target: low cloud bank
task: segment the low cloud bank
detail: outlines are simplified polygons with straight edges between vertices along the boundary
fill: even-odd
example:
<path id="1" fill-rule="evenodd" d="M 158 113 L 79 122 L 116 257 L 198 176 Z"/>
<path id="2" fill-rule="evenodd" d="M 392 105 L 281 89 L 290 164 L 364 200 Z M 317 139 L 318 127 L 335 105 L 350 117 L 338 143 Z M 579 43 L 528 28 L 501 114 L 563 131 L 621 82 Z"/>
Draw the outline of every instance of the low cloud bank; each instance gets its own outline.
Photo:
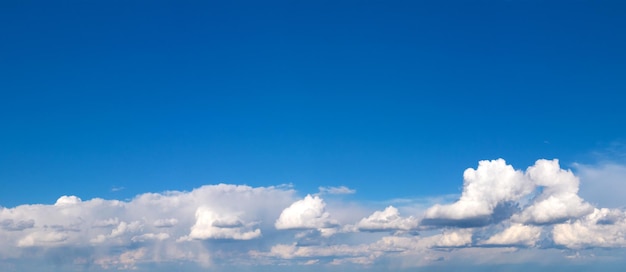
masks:
<path id="1" fill-rule="evenodd" d="M 589 250 L 596 248 L 608 249 L 626 247 L 626 212 L 621 209 L 596 207 L 579 196 L 580 179 L 570 170 L 562 169 L 557 160 L 539 160 L 525 170 L 516 169 L 501 159 L 479 162 L 478 167 L 464 171 L 462 193 L 456 201 L 431 205 L 419 214 L 416 207 L 385 205 L 374 211 L 369 203 L 341 202 L 341 194 L 352 194 L 356 191 L 345 186 L 321 187 L 319 193 L 300 197 L 291 187 L 255 187 L 223 184 L 204 186 L 188 192 L 143 193 L 128 201 L 96 199 L 84 200 L 76 196 L 62 196 L 52 205 L 33 204 L 0 209 L 0 259 L 15 262 L 54 258 L 54 262 L 88 269 L 138 269 L 179 262 L 196 264 L 203 267 L 219 264 L 346 265 L 381 265 L 390 259 L 404 259 L 407 266 L 421 266 L 457 258 L 456 252 L 498 252 L 504 261 L 512 255 L 506 255 L 511 249 L 532 252 L 552 252 L 556 249 Z M 331 214 L 334 210 L 322 197 L 326 194 L 333 194 L 332 206 L 358 206 L 360 211 L 370 210 L 354 221 L 355 215 Z M 604 176 L 586 168 L 586 176 Z M 477 257 L 476 262 L 490 262 Z"/>

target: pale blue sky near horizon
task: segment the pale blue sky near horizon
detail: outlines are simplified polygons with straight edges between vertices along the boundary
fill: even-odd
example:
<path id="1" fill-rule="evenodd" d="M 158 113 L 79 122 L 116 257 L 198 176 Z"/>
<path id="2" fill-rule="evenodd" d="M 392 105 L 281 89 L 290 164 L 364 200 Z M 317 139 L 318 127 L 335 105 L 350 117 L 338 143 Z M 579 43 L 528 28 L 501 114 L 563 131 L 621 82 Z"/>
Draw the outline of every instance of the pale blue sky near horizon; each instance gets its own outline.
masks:
<path id="1" fill-rule="evenodd" d="M 205 185 L 224 183 L 259 187 L 291 184 L 298 197 L 318 193 L 320 187 L 346 186 L 357 193 L 326 197 L 339 203 L 393 203 L 394 199 L 420 200 L 442 198 L 462 193 L 464 169 L 477 167 L 479 161 L 502 158 L 517 169 L 525 169 L 539 159 L 560 159 L 561 167 L 578 172 L 578 166 L 626 165 L 626 1 L 552 1 L 524 0 L 422 1 L 69 1 L 0 0 L 0 210 L 27 204 L 54 204 L 62 195 L 76 195 L 84 201 L 95 198 L 129 200 L 145 192 L 190 191 Z M 613 270 L 616 263 L 597 261 L 599 265 Z M 19 227 L 13 221 L 2 226 L 11 230 Z M 446 272 L 457 269 L 453 264 L 441 266 Z M 516 263 L 505 269 L 522 269 Z"/>

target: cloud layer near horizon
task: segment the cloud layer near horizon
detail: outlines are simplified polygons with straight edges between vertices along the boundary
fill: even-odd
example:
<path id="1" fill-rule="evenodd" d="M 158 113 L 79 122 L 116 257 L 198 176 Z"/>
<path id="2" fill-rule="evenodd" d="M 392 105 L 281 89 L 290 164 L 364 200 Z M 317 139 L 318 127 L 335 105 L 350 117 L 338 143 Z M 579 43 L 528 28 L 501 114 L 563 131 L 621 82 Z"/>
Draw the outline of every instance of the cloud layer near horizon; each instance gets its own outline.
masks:
<path id="1" fill-rule="evenodd" d="M 435 203 L 418 213 L 419 208 L 408 206 L 371 207 L 363 203 L 354 207 L 352 214 L 336 212 L 348 204 L 341 201 L 341 194 L 356 192 L 348 187 L 320 187 L 320 193 L 301 197 L 290 187 L 254 187 L 224 184 L 203 186 L 188 192 L 143 193 L 128 201 L 96 199 L 82 200 L 76 196 L 61 196 L 54 205 L 23 205 L 12 208 L 0 208 L 0 260 L 13 262 L 51 259 L 66 266 L 79 266 L 83 269 L 131 269 L 171 263 L 191 263 L 197 266 L 275 264 L 308 265 L 314 264 L 335 265 L 351 264 L 371 266 L 381 264 L 390 259 L 402 259 L 405 266 L 420 266 L 461 258 L 456 254 L 481 251 L 502 254 L 502 260 L 507 260 L 506 252 L 523 249 L 532 252 L 553 252 L 558 249 L 582 250 L 596 248 L 626 248 L 626 211 L 596 207 L 578 196 L 580 180 L 572 171 L 562 169 L 557 160 L 539 160 L 525 170 L 513 169 L 503 159 L 481 162 L 476 169 L 467 169 L 464 174 L 463 192 L 454 203 Z M 321 197 L 328 193 L 334 200 L 328 203 Z"/>

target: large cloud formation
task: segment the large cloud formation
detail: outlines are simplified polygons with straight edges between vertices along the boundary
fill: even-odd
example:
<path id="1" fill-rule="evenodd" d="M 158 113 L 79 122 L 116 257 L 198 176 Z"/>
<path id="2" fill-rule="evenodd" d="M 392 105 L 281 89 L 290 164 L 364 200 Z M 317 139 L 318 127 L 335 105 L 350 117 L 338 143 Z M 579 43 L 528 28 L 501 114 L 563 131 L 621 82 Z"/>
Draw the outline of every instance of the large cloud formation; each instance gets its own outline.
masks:
<path id="1" fill-rule="evenodd" d="M 494 214 L 498 207 L 502 207 L 508 203 L 517 202 L 535 192 L 541 192 L 531 200 L 534 202 L 520 213 L 512 215 L 515 222 L 531 224 L 548 224 L 580 217 L 593 212 L 593 207 L 577 195 L 579 188 L 579 179 L 569 170 L 561 169 L 557 160 L 539 160 L 525 171 L 515 170 L 502 159 L 491 161 L 481 161 L 477 169 L 467 169 L 464 174 L 464 188 L 460 198 L 456 203 L 445 205 L 436 205 L 428 209 L 425 213 L 425 223 L 435 224 L 454 225 L 460 226 L 469 222 L 472 226 L 489 224 L 499 219 L 505 219 L 516 211 L 500 209 L 506 213 L 512 213 L 501 215 Z"/>
<path id="2" fill-rule="evenodd" d="M 477 169 L 467 169 L 464 173 L 464 185 L 462 194 L 459 200 L 453 204 L 443 205 L 436 205 L 427 210 L 425 214 L 426 219 L 433 222 L 439 222 L 455 224 L 477 220 L 484 223 L 491 216 L 498 205 L 510 201 L 515 201 L 528 194 L 533 191 L 533 184 L 520 170 L 516 170 L 511 166 L 506 164 L 502 158 L 494 161 L 480 161 Z"/>
<path id="3" fill-rule="evenodd" d="M 84 252 L 94 252 L 87 258 L 81 253 L 64 255 L 65 261 L 71 263 L 81 263 L 86 259 L 112 269 L 135 268 L 135 263 L 148 262 L 190 261 L 201 263 L 209 263 L 209 252 L 201 243 L 213 240 L 249 240 L 261 237 L 261 227 L 268 228 L 272 219 L 278 217 L 281 209 L 294 201 L 295 191 L 289 188 L 273 187 L 255 187 L 220 184 L 211 186 L 204 186 L 189 192 L 172 191 L 159 194 L 149 193 L 140 195 L 129 201 L 95 199 L 84 201 L 75 196 L 61 196 L 54 205 L 24 205 L 13 208 L 0 208 L 0 257 L 5 258 L 10 257 L 19 258 L 32 254 L 33 250 L 44 249 L 48 252 L 65 249 L 69 247 L 80 249 Z"/>
<path id="4" fill-rule="evenodd" d="M 52 205 L 35 204 L 0 209 L 0 270 L 5 271 L 38 270 L 36 263 L 45 266 L 53 262 L 59 271 L 136 269 L 148 271 L 174 264 L 190 264 L 184 269 L 190 271 L 213 265 L 323 265 L 331 266 L 356 265 L 372 266 L 399 263 L 402 267 L 423 266 L 442 262 L 483 263 L 502 263 L 519 261 L 524 255 L 530 260 L 540 259 L 544 262 L 553 262 L 573 257 L 563 253 L 564 248 L 581 252 L 598 248 L 609 249 L 626 248 L 626 213 L 623 209 L 595 207 L 579 196 L 580 179 L 571 171 L 560 168 L 558 160 L 539 160 L 525 170 L 516 169 L 502 160 L 481 161 L 476 169 L 467 169 L 463 176 L 464 181 L 461 196 L 454 203 L 432 203 L 426 207 L 415 204 L 423 201 L 374 205 L 370 202 L 342 201 L 343 194 L 356 192 L 348 187 L 320 187 L 320 193 L 301 197 L 290 186 L 256 187 L 221 184 L 201 187 L 188 192 L 173 191 L 141 194 L 128 201 L 96 199 L 84 200 L 76 196 L 62 196 Z M 323 198 L 324 194 L 333 200 L 327 203 Z"/>

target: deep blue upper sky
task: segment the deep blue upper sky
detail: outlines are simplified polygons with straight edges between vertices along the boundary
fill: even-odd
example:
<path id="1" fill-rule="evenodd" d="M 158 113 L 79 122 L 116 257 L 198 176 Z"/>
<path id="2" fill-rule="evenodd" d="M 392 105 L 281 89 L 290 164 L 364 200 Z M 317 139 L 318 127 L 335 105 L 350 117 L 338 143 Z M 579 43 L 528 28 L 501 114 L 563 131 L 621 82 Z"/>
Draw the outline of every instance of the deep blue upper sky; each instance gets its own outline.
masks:
<path id="1" fill-rule="evenodd" d="M 345 185 L 358 191 L 358 197 L 376 200 L 404 197 L 457 193 L 464 168 L 476 166 L 478 160 L 502 157 L 516 165 L 531 165 L 537 158 L 560 158 L 564 165 L 591 159 L 590 154 L 625 138 L 626 36 L 625 2 L 615 1 L 227 1 L 52 1 L 0 1 L 0 207 L 29 203 L 53 203 L 60 195 L 73 194 L 82 197 L 126 198 L 147 191 L 188 190 L 201 185 L 221 182 L 261 186 L 293 183 L 301 193 L 314 193 L 318 186 Z M 113 187 L 125 187 L 123 191 L 111 192 Z"/>

